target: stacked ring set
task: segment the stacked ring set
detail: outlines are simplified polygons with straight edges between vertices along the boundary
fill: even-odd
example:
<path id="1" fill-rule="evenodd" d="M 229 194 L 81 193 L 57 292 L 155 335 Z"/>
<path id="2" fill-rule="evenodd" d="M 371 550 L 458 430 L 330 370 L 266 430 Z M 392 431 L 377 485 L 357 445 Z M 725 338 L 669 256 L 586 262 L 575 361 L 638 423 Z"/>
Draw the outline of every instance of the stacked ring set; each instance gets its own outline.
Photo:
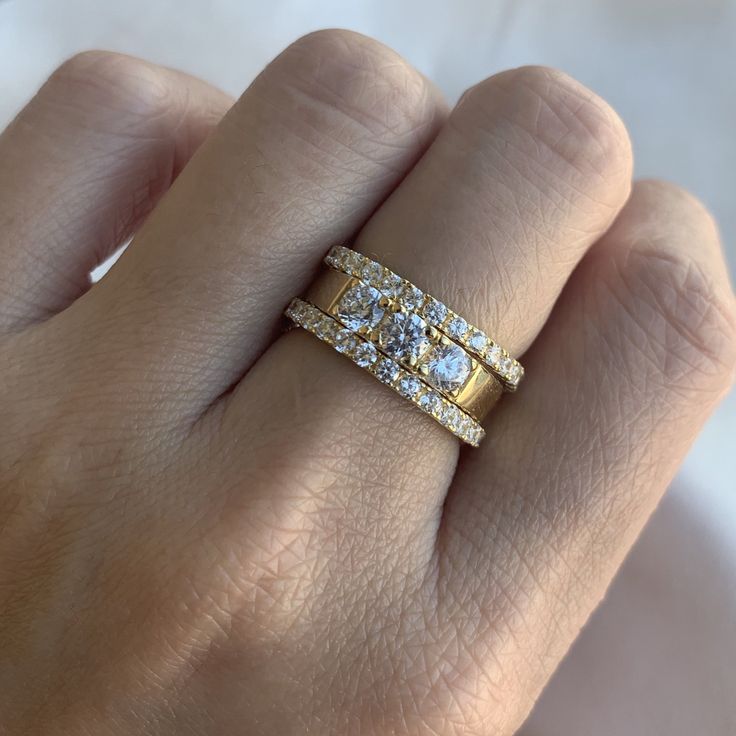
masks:
<path id="1" fill-rule="evenodd" d="M 285 312 L 294 323 L 310 332 L 386 384 L 468 444 L 478 446 L 485 433 L 480 423 L 492 408 L 503 391 L 515 391 L 523 376 L 523 367 L 481 330 L 471 325 L 441 302 L 372 259 L 343 246 L 334 246 L 325 258 L 326 269 L 311 287 L 304 299 L 294 299 Z"/>

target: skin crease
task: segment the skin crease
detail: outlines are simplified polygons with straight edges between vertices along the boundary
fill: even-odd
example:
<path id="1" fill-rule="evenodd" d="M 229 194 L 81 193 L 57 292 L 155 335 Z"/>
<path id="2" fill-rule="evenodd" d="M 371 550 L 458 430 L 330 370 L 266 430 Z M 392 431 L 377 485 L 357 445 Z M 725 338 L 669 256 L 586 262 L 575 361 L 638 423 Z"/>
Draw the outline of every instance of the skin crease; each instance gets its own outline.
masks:
<path id="1" fill-rule="evenodd" d="M 390 50 L 356 33 L 326 30 L 300 39 L 271 64 L 215 128 L 231 101 L 199 81 L 130 58 L 96 52 L 69 60 L 0 139 L 0 732 L 16 735 L 322 734 L 479 736 L 514 733 L 610 581 L 708 415 L 731 385 L 736 361 L 736 308 L 712 218 L 692 196 L 662 181 L 631 184 L 631 150 L 623 124 L 602 100 L 560 72 L 536 67 L 504 72 L 471 88 L 450 115 L 434 88 Z M 523 352 L 528 375 L 517 394 L 504 399 L 486 423 L 488 436 L 480 450 L 459 449 L 451 435 L 303 331 L 278 336 L 282 307 L 309 284 L 328 245 L 354 237 L 356 245 L 446 301 L 517 354 Z M 136 239 L 109 274 L 88 291 L 87 272 L 134 230 Z"/>

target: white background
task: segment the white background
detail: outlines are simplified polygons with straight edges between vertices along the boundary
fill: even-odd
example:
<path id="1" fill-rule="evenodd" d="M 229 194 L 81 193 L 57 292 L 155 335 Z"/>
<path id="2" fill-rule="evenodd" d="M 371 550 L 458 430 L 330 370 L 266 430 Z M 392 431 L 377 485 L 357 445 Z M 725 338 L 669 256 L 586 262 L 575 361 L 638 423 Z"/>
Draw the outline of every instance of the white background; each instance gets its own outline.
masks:
<path id="1" fill-rule="evenodd" d="M 685 185 L 701 197 L 719 217 L 731 267 L 736 267 L 736 0 L 625 0 L 509 1 L 455 0 L 451 2 L 361 0 L 335 2 L 270 0 L 263 2 L 228 0 L 0 0 L 0 127 L 4 126 L 47 76 L 64 59 L 80 49 L 105 48 L 129 53 L 194 73 L 237 95 L 272 56 L 297 36 L 319 27 L 342 26 L 367 33 L 394 47 L 455 99 L 465 87 L 502 68 L 536 62 L 561 67 L 610 101 L 626 121 L 633 138 L 637 176 L 661 176 Z M 709 424 L 616 583 L 556 677 L 524 732 L 528 736 L 689 735 L 720 736 L 736 733 L 733 697 L 736 693 L 736 395 L 732 394 Z"/>

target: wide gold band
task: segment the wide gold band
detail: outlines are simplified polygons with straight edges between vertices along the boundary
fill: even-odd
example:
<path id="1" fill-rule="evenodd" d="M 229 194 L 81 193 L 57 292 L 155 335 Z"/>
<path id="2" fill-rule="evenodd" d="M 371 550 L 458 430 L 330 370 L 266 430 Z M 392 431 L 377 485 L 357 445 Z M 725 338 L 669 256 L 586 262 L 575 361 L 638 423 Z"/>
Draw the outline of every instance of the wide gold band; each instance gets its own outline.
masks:
<path id="1" fill-rule="evenodd" d="M 371 305 L 377 314 L 382 314 L 375 324 L 361 325 L 356 331 L 385 354 L 398 360 L 404 369 L 415 375 L 476 420 L 481 421 L 489 412 L 501 395 L 503 388 L 498 379 L 479 361 L 466 350 L 396 301 L 382 297 L 379 303 Z M 326 269 L 313 284 L 304 299 L 349 328 L 355 328 L 345 310 L 345 299 L 356 293 L 366 292 L 366 284 L 360 279 L 332 269 Z M 421 349 L 400 356 L 392 354 L 389 343 L 399 321 L 402 328 L 415 330 Z M 445 369 L 449 361 L 461 375 L 455 382 L 448 380 L 447 369 L 441 376 L 444 380 L 438 380 L 437 365 Z M 409 317 L 412 321 L 407 327 L 405 323 Z M 402 332 L 400 337 L 405 338 L 406 333 Z"/>

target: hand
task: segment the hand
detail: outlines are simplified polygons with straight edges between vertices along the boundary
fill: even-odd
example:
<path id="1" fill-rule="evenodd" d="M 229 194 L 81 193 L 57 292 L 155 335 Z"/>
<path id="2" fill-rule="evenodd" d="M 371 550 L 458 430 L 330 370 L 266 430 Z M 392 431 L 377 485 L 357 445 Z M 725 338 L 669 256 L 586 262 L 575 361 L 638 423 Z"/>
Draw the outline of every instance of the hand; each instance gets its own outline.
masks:
<path id="1" fill-rule="evenodd" d="M 496 75 L 469 90 L 449 116 L 432 85 L 384 46 L 355 34 L 330 30 L 302 38 L 271 63 L 234 106 L 223 94 L 181 74 L 108 53 L 83 54 L 62 66 L 0 139 L 0 732 L 17 735 L 389 734 L 512 735 L 609 582 L 703 423 L 730 384 L 736 359 L 736 312 L 713 221 L 696 199 L 666 183 L 631 183 L 631 149 L 623 124 L 606 103 L 559 71 L 527 67 Z M 442 299 L 524 358 L 527 376 L 518 393 L 504 398 L 486 422 L 488 436 L 479 450 L 462 449 L 447 431 L 301 329 L 280 335 L 283 307 L 310 284 L 328 247 L 356 236 L 356 246 Z M 87 273 L 134 232 L 133 242 L 106 278 L 89 290 Z"/>

